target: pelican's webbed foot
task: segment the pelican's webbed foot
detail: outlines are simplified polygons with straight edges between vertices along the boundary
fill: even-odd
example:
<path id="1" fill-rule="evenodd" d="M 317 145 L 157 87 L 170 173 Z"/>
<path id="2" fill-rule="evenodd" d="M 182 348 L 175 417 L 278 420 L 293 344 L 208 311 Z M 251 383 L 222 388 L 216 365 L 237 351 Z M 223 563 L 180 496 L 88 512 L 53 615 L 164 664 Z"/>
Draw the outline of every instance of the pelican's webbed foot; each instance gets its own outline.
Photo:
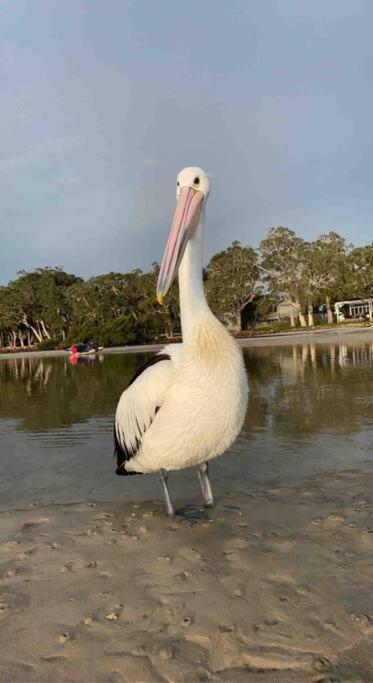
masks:
<path id="1" fill-rule="evenodd" d="M 168 478 L 168 473 L 166 469 L 161 469 L 160 474 L 161 482 L 163 490 L 167 515 L 171 517 L 175 515 L 174 509 L 171 501 L 169 493 L 167 484 Z"/>
<path id="2" fill-rule="evenodd" d="M 198 467 L 198 474 L 201 486 L 204 502 L 205 507 L 214 507 L 214 500 L 211 485 L 208 474 L 209 474 L 209 467 L 207 462 L 203 462 Z"/>

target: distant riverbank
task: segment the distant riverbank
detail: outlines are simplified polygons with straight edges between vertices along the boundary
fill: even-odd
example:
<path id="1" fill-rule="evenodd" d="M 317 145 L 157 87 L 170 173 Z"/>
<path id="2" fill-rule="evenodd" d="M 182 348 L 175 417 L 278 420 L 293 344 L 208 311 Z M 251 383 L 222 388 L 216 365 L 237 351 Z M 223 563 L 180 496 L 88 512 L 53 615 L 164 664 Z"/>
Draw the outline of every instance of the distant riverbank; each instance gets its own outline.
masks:
<path id="1" fill-rule="evenodd" d="M 261 335 L 257 333 L 255 336 L 238 338 L 237 340 L 242 348 L 283 345 L 288 345 L 294 343 L 315 343 L 352 342 L 356 343 L 369 341 L 373 341 L 373 325 L 368 327 L 353 326 L 338 328 L 334 327 L 330 329 L 326 328 L 298 330 L 294 331 L 274 333 L 269 333 Z M 160 343 L 125 346 L 106 348 L 101 352 L 106 354 L 119 353 L 155 353 L 164 347 L 170 341 L 165 341 Z M 66 355 L 66 351 L 62 350 L 42 351 L 31 351 L 0 353 L 0 360 L 9 358 L 42 357 L 62 356 Z"/>

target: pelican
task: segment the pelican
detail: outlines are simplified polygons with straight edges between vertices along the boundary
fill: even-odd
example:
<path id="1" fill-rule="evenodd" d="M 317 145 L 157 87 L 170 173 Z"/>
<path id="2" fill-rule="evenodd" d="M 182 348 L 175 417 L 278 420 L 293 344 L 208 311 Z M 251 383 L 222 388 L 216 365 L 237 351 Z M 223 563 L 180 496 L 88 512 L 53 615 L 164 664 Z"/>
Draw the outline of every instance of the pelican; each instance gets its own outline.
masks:
<path id="1" fill-rule="evenodd" d="M 165 500 L 167 515 L 175 515 L 168 489 L 168 471 L 197 466 L 205 506 L 209 507 L 215 505 L 208 474 L 208 462 L 223 453 L 233 442 L 242 428 L 247 404 L 248 388 L 242 353 L 235 340 L 209 309 L 203 288 L 202 259 L 205 209 L 210 190 L 208 175 L 199 167 L 186 167 L 177 175 L 177 204 L 157 283 L 157 299 L 161 304 L 178 273 L 179 280 L 180 304 L 183 343 L 167 345 L 138 371 L 120 397 L 115 416 L 114 437 L 118 476 L 159 472 Z"/>

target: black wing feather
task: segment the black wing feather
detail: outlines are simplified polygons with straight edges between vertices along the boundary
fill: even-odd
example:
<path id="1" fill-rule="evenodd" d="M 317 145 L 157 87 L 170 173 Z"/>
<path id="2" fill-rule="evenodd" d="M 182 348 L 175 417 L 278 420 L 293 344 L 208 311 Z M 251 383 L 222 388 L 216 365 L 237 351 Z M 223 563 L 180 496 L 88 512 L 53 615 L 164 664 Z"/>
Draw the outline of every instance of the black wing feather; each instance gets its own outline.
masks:
<path id="1" fill-rule="evenodd" d="M 138 474 L 142 474 L 137 472 L 130 472 L 125 469 L 125 463 L 133 457 L 138 451 L 141 443 L 140 439 L 136 439 L 135 447 L 128 448 L 125 444 L 123 446 L 119 441 L 116 431 L 115 422 L 114 423 L 114 454 L 117 458 L 117 468 L 115 473 L 120 476 L 124 476 Z M 129 382 L 126 388 L 132 385 L 145 370 L 161 361 L 170 360 L 170 356 L 165 353 L 160 353 L 152 357 L 143 365 L 139 368 Z M 156 414 L 159 409 L 158 405 L 155 410 Z"/>

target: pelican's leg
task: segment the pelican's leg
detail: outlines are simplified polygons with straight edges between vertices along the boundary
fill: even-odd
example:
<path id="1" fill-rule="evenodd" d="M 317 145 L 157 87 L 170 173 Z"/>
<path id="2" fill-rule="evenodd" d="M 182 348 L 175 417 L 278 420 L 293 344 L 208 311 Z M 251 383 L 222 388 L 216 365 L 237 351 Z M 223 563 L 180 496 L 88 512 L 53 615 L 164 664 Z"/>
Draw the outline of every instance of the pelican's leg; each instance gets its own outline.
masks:
<path id="1" fill-rule="evenodd" d="M 212 490 L 208 474 L 209 470 L 208 462 L 203 462 L 198 467 L 198 474 L 202 490 L 204 501 L 204 505 L 207 507 L 214 507 L 214 502 Z"/>
<path id="2" fill-rule="evenodd" d="M 161 468 L 160 472 L 160 476 L 164 494 L 166 509 L 168 516 L 174 516 L 175 513 L 174 510 L 170 497 L 167 484 L 168 478 L 168 474 L 167 470 Z"/>

